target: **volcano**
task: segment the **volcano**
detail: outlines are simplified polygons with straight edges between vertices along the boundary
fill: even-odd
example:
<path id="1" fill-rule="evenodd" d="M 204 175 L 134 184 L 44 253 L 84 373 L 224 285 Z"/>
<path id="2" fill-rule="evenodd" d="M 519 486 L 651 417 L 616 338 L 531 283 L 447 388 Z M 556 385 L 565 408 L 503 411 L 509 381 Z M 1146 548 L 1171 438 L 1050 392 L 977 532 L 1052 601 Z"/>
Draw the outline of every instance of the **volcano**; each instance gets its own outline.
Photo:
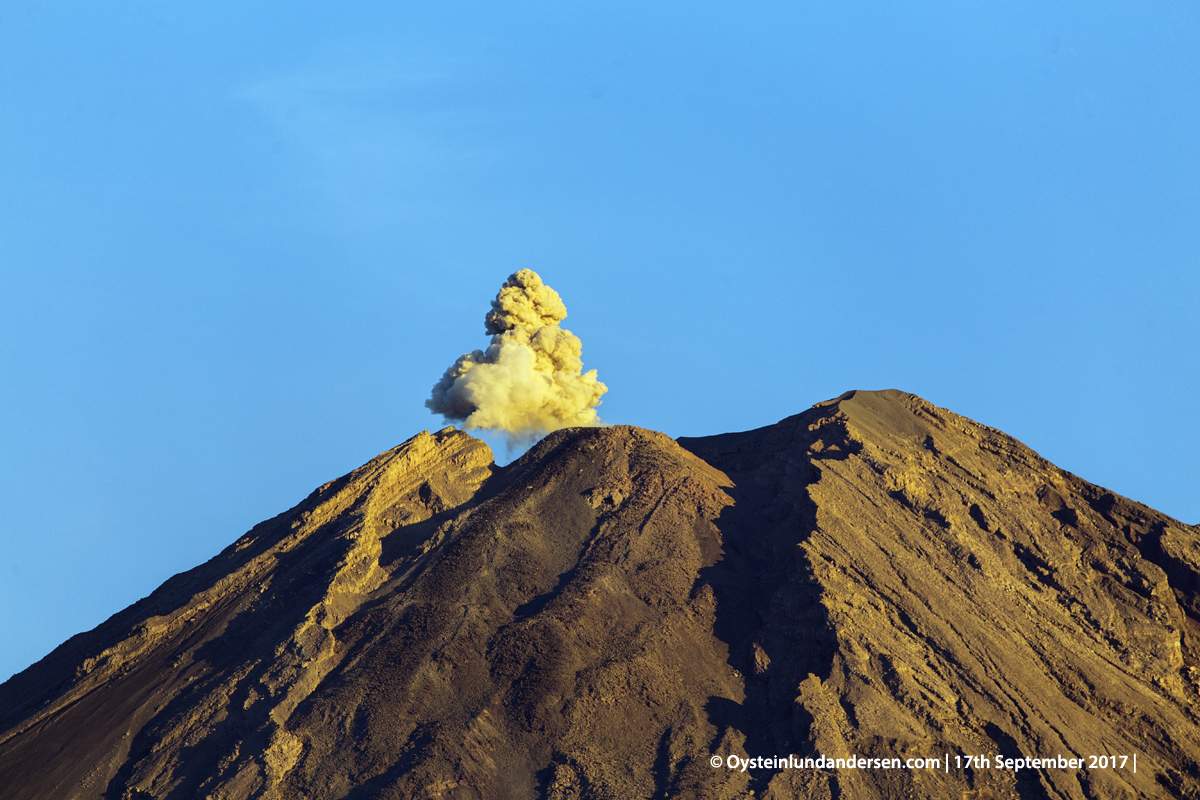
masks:
<path id="1" fill-rule="evenodd" d="M 454 428 L 419 435 L 316 491 L 294 508 L 255 527 L 212 560 L 179 576 L 0 686 L 0 798 L 15 800 L 486 798 L 1055 798 L 1200 797 L 1200 530 L 1058 469 L 1011 437 L 900 391 L 851 392 L 760 430 L 684 440 L 629 426 L 566 429 L 549 435 L 513 464 L 497 468 L 487 445 Z"/>

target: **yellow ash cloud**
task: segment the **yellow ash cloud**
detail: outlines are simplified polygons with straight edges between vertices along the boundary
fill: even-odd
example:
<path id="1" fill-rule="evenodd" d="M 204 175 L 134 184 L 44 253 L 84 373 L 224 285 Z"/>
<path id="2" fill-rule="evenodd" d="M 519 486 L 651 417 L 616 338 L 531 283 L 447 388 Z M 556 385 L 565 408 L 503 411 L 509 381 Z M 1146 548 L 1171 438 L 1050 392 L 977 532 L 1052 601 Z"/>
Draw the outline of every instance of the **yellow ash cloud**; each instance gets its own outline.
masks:
<path id="1" fill-rule="evenodd" d="M 558 325 L 568 315 L 560 296 L 533 271 L 525 268 L 508 277 L 485 318 L 485 331 L 493 336 L 488 348 L 460 356 L 434 387 L 426 406 L 449 420 L 461 422 L 466 429 L 488 429 L 504 432 L 512 442 L 532 439 L 565 427 L 600 425 L 596 409 L 608 387 L 598 381 L 596 370 L 582 371 L 582 341 Z"/>

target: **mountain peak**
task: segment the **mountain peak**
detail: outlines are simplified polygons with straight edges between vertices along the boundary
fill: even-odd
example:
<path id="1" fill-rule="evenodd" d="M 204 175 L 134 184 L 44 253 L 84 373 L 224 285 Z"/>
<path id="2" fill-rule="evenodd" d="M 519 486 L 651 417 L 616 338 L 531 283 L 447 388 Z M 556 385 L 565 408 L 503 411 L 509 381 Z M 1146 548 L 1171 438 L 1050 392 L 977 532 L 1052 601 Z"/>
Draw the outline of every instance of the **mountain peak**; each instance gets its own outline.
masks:
<path id="1" fill-rule="evenodd" d="M 631 426 L 565 429 L 549 435 L 511 465 L 497 469 L 486 445 L 454 428 L 416 435 L 251 531 L 221 553 L 0 686 L 0 798 L 310 798 L 695 797 L 928 797 L 1185 795 L 1200 777 L 1200 531 L 1061 471 L 1012 438 L 904 392 L 852 392 L 756 431 L 677 440 Z M 712 768 L 710 758 L 799 757 L 1085 756 L 1137 754 L 1139 770 L 849 770 Z"/>

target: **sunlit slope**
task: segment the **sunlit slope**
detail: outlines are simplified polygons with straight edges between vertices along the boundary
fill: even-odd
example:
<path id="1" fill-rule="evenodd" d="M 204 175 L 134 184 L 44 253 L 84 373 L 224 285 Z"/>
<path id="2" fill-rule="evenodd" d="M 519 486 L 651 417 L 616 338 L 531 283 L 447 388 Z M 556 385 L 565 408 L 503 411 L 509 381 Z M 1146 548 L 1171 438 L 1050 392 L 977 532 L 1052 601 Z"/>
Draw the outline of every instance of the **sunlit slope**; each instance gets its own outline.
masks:
<path id="1" fill-rule="evenodd" d="M 901 392 L 854 392 L 763 430 L 682 442 L 731 476 L 735 501 L 725 545 L 758 574 L 758 593 L 720 592 L 743 622 L 728 627 L 734 666 L 757 677 L 747 682 L 746 712 L 761 753 L 810 748 L 828 755 L 912 756 L 970 754 L 1025 756 L 1139 754 L 1138 769 L 1022 772 L 994 770 L 935 772 L 842 771 L 835 778 L 791 771 L 772 778 L 771 789 L 824 796 L 837 786 L 851 797 L 928 796 L 959 797 L 962 790 L 992 787 L 1003 797 L 1097 797 L 1152 796 L 1197 785 L 1200 736 L 1195 712 L 1200 649 L 1197 594 L 1200 541 L 1197 530 L 1059 470 L 1013 438 Z"/>
<path id="2" fill-rule="evenodd" d="M 509 467 L 496 468 L 485 445 L 454 429 L 417 436 L 251 532 L 214 558 L 0 686 L 0 798 L 480 798 L 839 797 L 1071 797 L 1184 796 L 1200 777 L 1195 668 L 1200 651 L 1200 535 L 1192 528 L 1060 471 L 1012 438 L 900 392 L 853 392 L 762 430 L 675 442 L 662 434 L 626 426 L 559 430 Z M 1138 770 L 874 770 L 838 771 L 713 768 L 711 756 L 941 757 L 948 753 L 1016 756 L 1138 754 Z"/>

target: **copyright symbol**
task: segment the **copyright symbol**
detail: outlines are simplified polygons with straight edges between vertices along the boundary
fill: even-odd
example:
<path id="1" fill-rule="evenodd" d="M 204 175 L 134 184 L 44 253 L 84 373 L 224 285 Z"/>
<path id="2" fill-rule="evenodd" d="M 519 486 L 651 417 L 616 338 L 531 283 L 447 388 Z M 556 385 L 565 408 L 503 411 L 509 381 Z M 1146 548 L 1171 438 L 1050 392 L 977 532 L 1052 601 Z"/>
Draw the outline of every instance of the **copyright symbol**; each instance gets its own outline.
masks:
<path id="1" fill-rule="evenodd" d="M 722 766 L 723 760 L 721 756 L 717 755 L 713 755 L 710 759 L 710 763 L 713 768 L 718 768 Z"/>

